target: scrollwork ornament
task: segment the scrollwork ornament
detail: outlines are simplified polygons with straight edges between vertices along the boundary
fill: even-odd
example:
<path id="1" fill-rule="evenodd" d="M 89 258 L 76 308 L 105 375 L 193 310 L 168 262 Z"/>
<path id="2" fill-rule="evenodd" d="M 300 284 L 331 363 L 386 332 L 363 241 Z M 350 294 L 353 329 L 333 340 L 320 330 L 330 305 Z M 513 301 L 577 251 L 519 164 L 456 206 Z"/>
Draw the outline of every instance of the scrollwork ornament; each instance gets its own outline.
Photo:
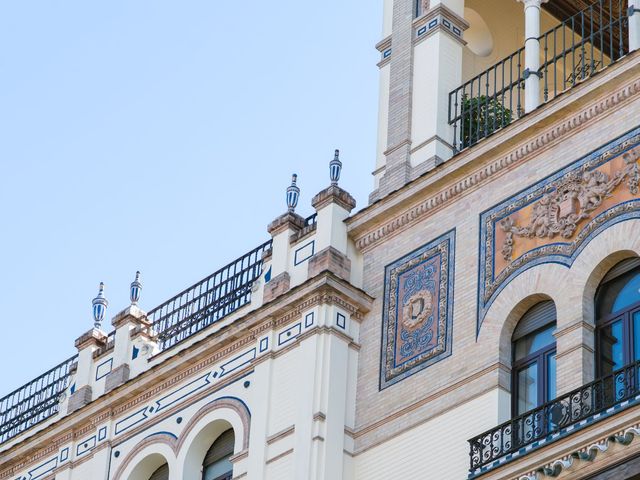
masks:
<path id="1" fill-rule="evenodd" d="M 633 150 L 623 154 L 625 166 L 610 177 L 607 173 L 593 168 L 587 163 L 579 170 L 568 174 L 557 184 L 547 188 L 541 198 L 533 205 L 528 224 L 520 227 L 510 215 L 499 222 L 499 227 L 505 234 L 501 250 L 503 260 L 511 261 L 514 249 L 515 237 L 525 238 L 554 239 L 558 237 L 569 239 L 575 234 L 581 221 L 592 217 L 593 212 L 600 207 L 605 200 L 613 195 L 614 191 L 624 182 L 631 195 L 638 195 L 640 174 L 637 162 L 640 155 L 640 151 Z"/>

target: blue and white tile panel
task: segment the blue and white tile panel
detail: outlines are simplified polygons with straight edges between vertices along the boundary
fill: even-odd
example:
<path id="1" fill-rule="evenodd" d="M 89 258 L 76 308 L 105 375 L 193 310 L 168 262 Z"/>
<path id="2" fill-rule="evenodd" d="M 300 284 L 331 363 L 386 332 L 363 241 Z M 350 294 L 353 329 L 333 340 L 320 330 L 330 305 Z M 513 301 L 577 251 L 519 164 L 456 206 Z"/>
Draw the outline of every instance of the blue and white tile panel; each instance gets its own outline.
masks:
<path id="1" fill-rule="evenodd" d="M 418 39 L 424 37 L 426 34 L 439 26 L 441 26 L 446 29 L 455 36 L 462 39 L 463 35 L 463 30 L 457 25 L 448 18 L 443 15 L 439 15 L 429 20 L 426 24 L 421 25 L 416 28 L 415 34 L 415 38 Z"/>

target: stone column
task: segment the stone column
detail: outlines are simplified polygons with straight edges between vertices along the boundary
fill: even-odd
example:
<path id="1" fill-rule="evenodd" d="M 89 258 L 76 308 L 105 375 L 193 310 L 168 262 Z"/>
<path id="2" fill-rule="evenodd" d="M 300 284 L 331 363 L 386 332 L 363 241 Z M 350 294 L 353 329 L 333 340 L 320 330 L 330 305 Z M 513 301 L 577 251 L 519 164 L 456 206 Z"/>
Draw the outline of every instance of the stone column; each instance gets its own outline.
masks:
<path id="1" fill-rule="evenodd" d="M 271 278 L 269 282 L 265 284 L 263 302 L 266 303 L 289 290 L 290 286 L 289 263 L 291 253 L 290 240 L 291 236 L 296 233 L 304 227 L 304 218 L 291 211 L 280 216 L 268 225 L 268 232 L 272 235 L 271 274 Z"/>
<path id="2" fill-rule="evenodd" d="M 540 13 L 541 5 L 549 0 L 519 0 L 524 4 L 525 16 L 525 69 L 523 73 L 525 80 L 525 113 L 528 113 L 536 109 L 540 104 L 540 82 L 542 76 L 540 72 L 540 44 L 539 40 L 540 34 Z"/>
<path id="3" fill-rule="evenodd" d="M 640 0 L 629 0 L 629 50 L 633 51 L 640 48 Z"/>

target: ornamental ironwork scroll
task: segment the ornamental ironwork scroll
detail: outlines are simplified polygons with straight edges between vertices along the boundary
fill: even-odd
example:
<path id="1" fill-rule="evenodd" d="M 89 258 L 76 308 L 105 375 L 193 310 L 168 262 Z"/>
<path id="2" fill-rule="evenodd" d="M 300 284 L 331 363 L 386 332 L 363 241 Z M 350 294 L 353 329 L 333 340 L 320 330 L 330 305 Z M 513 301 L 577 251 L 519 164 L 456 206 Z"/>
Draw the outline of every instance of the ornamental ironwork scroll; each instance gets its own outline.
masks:
<path id="1" fill-rule="evenodd" d="M 380 389 L 385 388 L 451 354 L 451 333 L 455 231 L 451 231 L 387 266 L 385 270 L 385 289 L 383 313 L 382 350 L 380 381 Z"/>
<path id="2" fill-rule="evenodd" d="M 481 214 L 480 223 L 480 275 L 477 328 L 479 333 L 482 322 L 492 302 L 503 288 L 521 272 L 538 264 L 552 262 L 569 266 L 585 245 L 602 230 L 620 221 L 640 216 L 640 198 L 639 194 L 640 172 L 638 164 L 640 157 L 640 127 L 606 145 Z"/>

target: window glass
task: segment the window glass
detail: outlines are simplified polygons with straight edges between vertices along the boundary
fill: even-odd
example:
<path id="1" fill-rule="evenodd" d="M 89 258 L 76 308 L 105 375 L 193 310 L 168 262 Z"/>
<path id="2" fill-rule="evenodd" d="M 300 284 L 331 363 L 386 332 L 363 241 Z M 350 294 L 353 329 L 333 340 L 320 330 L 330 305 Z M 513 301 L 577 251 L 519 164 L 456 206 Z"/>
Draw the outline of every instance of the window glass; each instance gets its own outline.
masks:
<path id="1" fill-rule="evenodd" d="M 548 346 L 554 344 L 555 340 L 553 336 L 553 332 L 555 328 L 555 323 L 553 323 L 544 328 L 526 336 L 516 341 L 515 346 L 515 360 L 519 360 Z"/>
<path id="2" fill-rule="evenodd" d="M 537 362 L 535 362 L 518 371 L 517 376 L 518 399 L 517 400 L 517 415 L 521 414 L 538 406 L 538 369 Z"/>
<path id="3" fill-rule="evenodd" d="M 547 355 L 547 386 L 547 396 L 546 401 L 552 400 L 556 398 L 556 356 L 555 352 L 554 352 Z"/>
<path id="4" fill-rule="evenodd" d="M 619 312 L 640 301 L 640 273 L 637 268 L 609 281 L 602 285 L 597 294 L 596 299 L 597 315 L 599 320 L 605 319 L 613 313 Z"/>
<path id="5" fill-rule="evenodd" d="M 600 366 L 602 375 L 607 375 L 624 366 L 623 335 L 623 324 L 622 320 L 618 320 L 600 329 Z"/>

